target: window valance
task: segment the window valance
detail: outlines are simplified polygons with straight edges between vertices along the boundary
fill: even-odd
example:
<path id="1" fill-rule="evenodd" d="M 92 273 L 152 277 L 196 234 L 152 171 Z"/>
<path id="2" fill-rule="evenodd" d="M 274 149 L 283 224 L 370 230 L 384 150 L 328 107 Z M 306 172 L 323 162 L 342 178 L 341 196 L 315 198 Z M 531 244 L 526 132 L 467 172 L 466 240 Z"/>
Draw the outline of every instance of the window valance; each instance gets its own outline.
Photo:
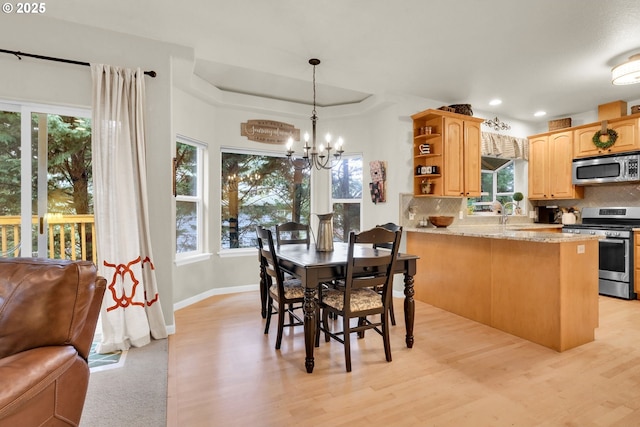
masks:
<path id="1" fill-rule="evenodd" d="M 529 150 L 528 145 L 528 139 L 505 135 L 487 132 L 481 132 L 481 149 L 482 155 L 509 158 L 528 160 L 528 154 Z"/>

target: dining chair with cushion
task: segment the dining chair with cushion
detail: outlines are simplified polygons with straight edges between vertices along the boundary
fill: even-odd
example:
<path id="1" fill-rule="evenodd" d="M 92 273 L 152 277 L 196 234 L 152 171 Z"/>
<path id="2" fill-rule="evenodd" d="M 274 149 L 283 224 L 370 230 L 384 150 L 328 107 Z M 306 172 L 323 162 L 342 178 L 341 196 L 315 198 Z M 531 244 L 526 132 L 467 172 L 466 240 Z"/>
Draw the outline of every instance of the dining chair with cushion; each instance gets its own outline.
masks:
<path id="1" fill-rule="evenodd" d="M 378 225 L 375 227 L 381 227 L 394 232 L 400 230 L 398 231 L 402 232 L 402 228 L 403 227 L 391 222 L 382 225 Z M 394 312 L 393 297 L 389 304 L 389 310 L 390 314 L 391 324 L 395 326 L 396 324 L 395 314 Z M 382 248 L 391 249 L 391 243 L 382 243 L 380 244 L 374 244 L 374 248 Z M 381 291 L 381 287 L 377 290 Z"/>
<path id="2" fill-rule="evenodd" d="M 310 242 L 310 234 L 309 225 L 291 221 L 282 224 L 276 225 L 276 240 L 278 247 L 282 245 L 305 243 L 309 248 Z"/>
<path id="3" fill-rule="evenodd" d="M 270 325 L 271 315 L 278 314 L 278 329 L 275 348 L 280 349 L 284 327 L 291 327 L 303 325 L 303 320 L 294 311 L 302 308 L 304 297 L 304 289 L 299 279 L 292 278 L 285 280 L 284 275 L 277 261 L 276 253 L 272 231 L 257 225 L 256 229 L 261 268 L 264 275 L 264 281 L 268 291 L 266 324 L 264 333 L 268 334 Z M 285 323 L 285 313 L 288 313 L 288 323 Z"/>
<path id="4" fill-rule="evenodd" d="M 387 362 L 392 361 L 388 325 L 388 312 L 391 299 L 392 275 L 393 264 L 397 256 L 401 230 L 394 232 L 378 227 L 359 233 L 351 232 L 349 238 L 347 262 L 344 280 L 339 282 L 335 288 L 325 289 L 319 296 L 319 306 L 322 311 L 322 326 L 318 325 L 318 333 L 323 330 L 327 343 L 331 338 L 344 344 L 346 368 L 347 372 L 351 372 L 351 360 L 350 337 L 355 331 L 359 337 L 364 337 L 364 331 L 372 329 L 382 336 Z M 330 330 L 329 313 L 342 317 L 342 331 L 334 331 Z M 391 244 L 391 249 L 381 251 L 370 246 L 385 243 Z M 356 327 L 350 325 L 353 318 L 359 319 Z M 374 288 L 381 288 L 382 292 L 376 292 Z M 336 327 L 341 322 L 336 321 Z"/>

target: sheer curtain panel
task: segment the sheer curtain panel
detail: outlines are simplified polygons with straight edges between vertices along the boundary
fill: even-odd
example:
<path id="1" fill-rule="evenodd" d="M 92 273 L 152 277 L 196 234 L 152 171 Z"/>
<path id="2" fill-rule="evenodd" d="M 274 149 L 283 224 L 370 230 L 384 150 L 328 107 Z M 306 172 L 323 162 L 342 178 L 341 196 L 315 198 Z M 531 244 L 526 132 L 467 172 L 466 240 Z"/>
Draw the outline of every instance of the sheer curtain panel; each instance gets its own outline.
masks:
<path id="1" fill-rule="evenodd" d="M 104 353 L 144 346 L 150 342 L 151 337 L 158 339 L 168 337 L 159 298 L 149 234 L 145 150 L 145 126 L 144 121 L 145 99 L 144 75 L 140 68 L 135 70 L 99 64 L 91 64 L 93 86 L 93 131 L 92 140 L 94 187 L 94 205 L 97 239 L 97 264 L 100 274 L 107 278 L 107 287 L 101 313 L 102 339 L 96 351 Z"/>

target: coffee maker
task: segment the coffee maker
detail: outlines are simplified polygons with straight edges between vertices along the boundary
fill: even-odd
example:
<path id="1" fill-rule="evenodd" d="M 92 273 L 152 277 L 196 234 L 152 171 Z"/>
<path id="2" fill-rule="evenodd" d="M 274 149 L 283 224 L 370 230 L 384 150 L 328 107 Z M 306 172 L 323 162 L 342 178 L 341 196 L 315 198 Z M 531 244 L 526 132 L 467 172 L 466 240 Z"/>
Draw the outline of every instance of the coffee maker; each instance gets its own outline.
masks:
<path id="1" fill-rule="evenodd" d="M 560 223 L 559 210 L 558 206 L 535 206 L 534 209 L 534 222 L 537 223 L 553 224 Z"/>

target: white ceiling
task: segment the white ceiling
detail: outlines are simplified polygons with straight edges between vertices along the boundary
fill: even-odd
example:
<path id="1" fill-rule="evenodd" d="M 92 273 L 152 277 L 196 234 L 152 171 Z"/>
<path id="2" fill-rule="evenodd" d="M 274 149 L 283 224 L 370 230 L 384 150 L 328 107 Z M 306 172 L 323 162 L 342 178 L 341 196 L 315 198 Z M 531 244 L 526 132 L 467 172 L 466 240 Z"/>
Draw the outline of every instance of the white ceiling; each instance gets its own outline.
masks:
<path id="1" fill-rule="evenodd" d="M 439 101 L 444 104 L 469 103 L 474 109 L 527 121 L 542 120 L 595 110 L 597 105 L 618 100 L 632 101 L 640 99 L 640 84 L 614 87 L 610 81 L 610 69 L 640 50 L 640 2 L 635 0 L 252 0 L 58 0 L 47 5 L 47 16 L 194 48 L 196 58 L 195 73 L 220 89 L 309 103 L 312 97 L 310 57 L 322 60 L 316 71 L 318 105 L 331 105 L 358 101 L 372 94 L 408 94 Z M 494 98 L 503 99 L 503 105 L 491 108 L 487 103 Z M 533 113 L 539 110 L 547 111 L 547 117 L 535 120 Z"/>

